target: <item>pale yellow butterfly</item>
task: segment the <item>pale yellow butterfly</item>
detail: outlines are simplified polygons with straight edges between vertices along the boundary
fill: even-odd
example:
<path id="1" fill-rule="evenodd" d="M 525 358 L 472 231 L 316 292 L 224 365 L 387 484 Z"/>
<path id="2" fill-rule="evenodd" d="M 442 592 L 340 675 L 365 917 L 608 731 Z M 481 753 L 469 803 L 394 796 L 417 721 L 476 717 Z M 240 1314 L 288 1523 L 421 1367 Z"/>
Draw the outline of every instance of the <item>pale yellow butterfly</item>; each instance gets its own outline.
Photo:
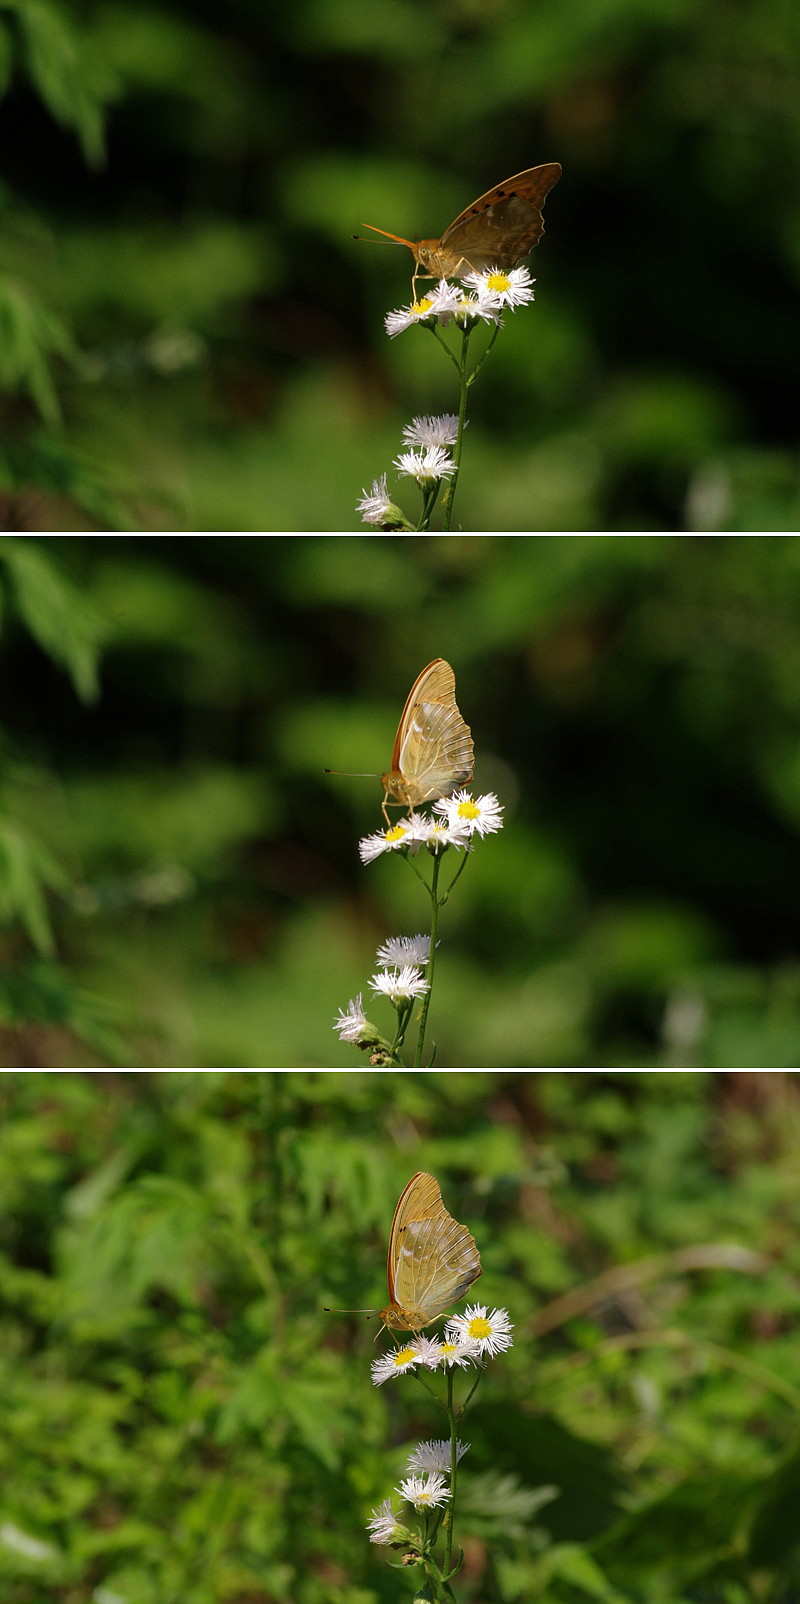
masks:
<path id="1" fill-rule="evenodd" d="M 391 1227 L 387 1263 L 389 1305 L 379 1313 L 386 1327 L 402 1330 L 420 1331 L 462 1298 L 482 1273 L 476 1242 L 466 1227 L 452 1217 L 443 1204 L 439 1184 L 431 1174 L 418 1171 L 407 1184 L 398 1202 Z"/>
<path id="2" fill-rule="evenodd" d="M 390 1303 L 385 1309 L 325 1310 L 331 1312 L 377 1314 L 387 1328 L 419 1332 L 463 1297 L 482 1273 L 477 1245 L 466 1227 L 455 1220 L 444 1207 L 438 1182 L 431 1174 L 418 1171 L 406 1185 L 397 1204 L 391 1227 L 387 1260 L 387 1280 Z"/>
<path id="3" fill-rule="evenodd" d="M 456 704 L 454 671 L 448 663 L 440 658 L 433 661 L 421 672 L 410 691 L 398 725 L 390 770 L 380 777 L 385 790 L 382 806 L 388 824 L 387 801 L 391 795 L 395 804 L 406 806 L 411 813 L 418 804 L 449 795 L 472 778 L 474 757 L 471 733 Z"/>

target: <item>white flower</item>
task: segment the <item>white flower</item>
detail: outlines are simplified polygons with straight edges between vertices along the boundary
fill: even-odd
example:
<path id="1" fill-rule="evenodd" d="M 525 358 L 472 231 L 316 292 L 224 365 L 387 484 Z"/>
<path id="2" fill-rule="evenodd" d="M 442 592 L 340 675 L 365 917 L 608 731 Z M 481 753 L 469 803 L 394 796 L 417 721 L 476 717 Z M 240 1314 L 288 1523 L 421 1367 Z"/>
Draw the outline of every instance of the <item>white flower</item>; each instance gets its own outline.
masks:
<path id="1" fill-rule="evenodd" d="M 455 444 L 458 432 L 458 414 L 447 414 L 439 416 L 427 416 L 414 418 L 413 423 L 403 428 L 403 439 L 408 445 L 432 446 L 436 445 L 443 446 Z"/>
<path id="2" fill-rule="evenodd" d="M 442 819 L 421 814 L 413 814 L 408 821 L 409 840 L 416 845 L 425 845 L 432 848 L 450 846 L 457 847 L 469 847 L 469 830 L 458 819 L 451 823 L 450 819 Z"/>
<path id="3" fill-rule="evenodd" d="M 430 1369 L 436 1369 L 441 1362 L 441 1345 L 437 1339 L 420 1336 L 414 1341 L 414 1346 L 421 1364 Z"/>
<path id="4" fill-rule="evenodd" d="M 374 1360 L 371 1365 L 371 1373 L 373 1384 L 378 1386 L 394 1375 L 401 1374 L 410 1369 L 414 1368 L 419 1362 L 415 1349 L 411 1345 L 407 1345 L 402 1348 L 393 1349 Z"/>
<path id="5" fill-rule="evenodd" d="M 402 820 L 394 825 L 365 837 L 359 842 L 359 854 L 362 862 L 366 863 L 378 857 L 381 853 L 402 847 L 409 840 L 408 824 L 406 820 Z"/>
<path id="6" fill-rule="evenodd" d="M 391 972 L 384 970 L 370 979 L 369 985 L 378 994 L 386 995 L 395 1003 L 408 1001 L 429 990 L 429 986 L 418 967 L 406 964 L 401 969 Z"/>
<path id="7" fill-rule="evenodd" d="M 425 296 L 420 300 L 414 302 L 412 306 L 388 313 L 385 318 L 385 326 L 389 336 L 393 337 L 415 323 L 425 320 L 433 315 L 433 299 L 429 296 Z"/>
<path id="8" fill-rule="evenodd" d="M 362 521 L 370 523 L 382 523 L 391 504 L 387 491 L 387 476 L 385 472 L 379 480 L 373 480 L 371 492 L 362 490 L 362 498 L 357 504 L 356 510 L 363 513 Z"/>
<path id="9" fill-rule="evenodd" d="M 477 1305 L 467 1308 L 464 1314 L 452 1317 L 447 1323 L 446 1334 L 459 1342 L 465 1339 L 473 1344 L 480 1354 L 487 1353 L 491 1356 L 504 1351 L 513 1345 L 512 1330 L 507 1311 L 495 1309 L 488 1316 L 486 1306 Z"/>
<path id="10" fill-rule="evenodd" d="M 446 326 L 457 310 L 462 296 L 462 292 L 459 286 L 450 283 L 445 279 L 441 279 L 429 296 L 433 312 L 439 321 Z"/>
<path id="11" fill-rule="evenodd" d="M 386 1498 L 378 1508 L 372 1511 L 372 1517 L 365 1528 L 370 1532 L 370 1542 L 383 1545 L 390 1545 L 397 1530 L 397 1519 L 394 1513 L 391 1500 Z"/>
<path id="12" fill-rule="evenodd" d="M 431 294 L 432 311 L 443 326 L 447 326 L 453 318 L 463 325 L 470 317 L 480 317 L 495 323 L 500 321 L 500 300 L 496 296 L 493 300 L 488 296 L 468 296 L 460 286 L 442 280 Z"/>
<path id="13" fill-rule="evenodd" d="M 487 793 L 474 800 L 468 791 L 462 790 L 449 797 L 438 800 L 435 804 L 435 811 L 444 815 L 450 829 L 461 827 L 470 835 L 477 833 L 482 836 L 500 830 L 503 824 L 502 816 L 503 808 L 494 793 Z"/>
<path id="14" fill-rule="evenodd" d="M 507 271 L 497 268 L 481 272 L 470 272 L 464 276 L 463 282 L 474 290 L 479 300 L 495 298 L 492 304 L 499 306 L 509 305 L 512 309 L 517 306 L 529 303 L 534 298 L 533 281 L 527 268 L 522 266 Z"/>
<path id="15" fill-rule="evenodd" d="M 442 446 L 429 446 L 416 451 L 412 450 L 400 453 L 392 464 L 403 474 L 416 478 L 418 483 L 435 480 L 456 472 L 456 464 Z"/>
<path id="16" fill-rule="evenodd" d="M 462 1368 L 466 1368 L 478 1359 L 480 1351 L 477 1344 L 468 1341 L 464 1342 L 452 1340 L 446 1331 L 444 1337 L 440 1344 L 441 1352 L 441 1362 L 446 1369 L 456 1365 Z"/>
<path id="17" fill-rule="evenodd" d="M 408 1458 L 406 1469 L 413 1470 L 433 1471 L 449 1474 L 451 1469 L 451 1445 L 449 1439 L 422 1441 Z M 456 1449 L 457 1462 L 461 1460 L 470 1445 L 457 1440 Z"/>
<path id="18" fill-rule="evenodd" d="M 363 489 L 361 498 L 356 505 L 356 510 L 362 513 L 362 522 L 382 527 L 387 526 L 394 528 L 410 528 L 409 524 L 401 510 L 391 500 L 387 491 L 387 476 L 385 472 L 378 481 L 374 479 L 370 493 Z"/>
<path id="19" fill-rule="evenodd" d="M 470 318 L 480 318 L 488 323 L 501 324 L 500 303 L 498 299 L 488 292 L 478 296 L 466 295 L 463 292 L 457 309 L 458 321 L 463 324 Z"/>
<path id="20" fill-rule="evenodd" d="M 435 1507 L 452 1497 L 446 1485 L 444 1476 L 434 1472 L 425 1477 L 414 1476 L 406 1477 L 396 1490 L 418 1509 Z"/>
<path id="21" fill-rule="evenodd" d="M 334 1022 L 333 1028 L 338 1031 L 342 1042 L 356 1042 L 360 1040 L 368 1022 L 362 1008 L 362 995 L 360 992 L 356 998 L 349 1001 L 346 1011 L 339 1010 L 337 1018 Z"/>
<path id="22" fill-rule="evenodd" d="M 381 966 L 401 966 L 405 964 L 411 964 L 423 967 L 428 964 L 430 953 L 430 937 L 423 934 L 419 934 L 412 937 L 401 936 L 388 938 L 377 950 L 376 957 Z"/>

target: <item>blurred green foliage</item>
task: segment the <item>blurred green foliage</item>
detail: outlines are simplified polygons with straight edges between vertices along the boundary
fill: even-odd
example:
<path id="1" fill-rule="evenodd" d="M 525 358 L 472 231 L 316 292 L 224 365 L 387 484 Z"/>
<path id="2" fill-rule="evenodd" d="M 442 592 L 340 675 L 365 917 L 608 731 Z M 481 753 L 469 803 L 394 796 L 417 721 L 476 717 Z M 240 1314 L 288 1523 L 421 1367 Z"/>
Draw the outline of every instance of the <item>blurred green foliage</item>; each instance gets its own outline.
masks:
<path id="1" fill-rule="evenodd" d="M 800 1060 L 800 920 L 797 895 L 800 812 L 800 543 L 789 537 L 443 537 L 394 542 L 384 537 L 163 538 L 10 536 L 0 543 L 2 788 L 0 792 L 0 1061 L 8 1067 L 342 1067 L 362 1061 L 331 1029 L 335 1013 L 367 985 L 380 941 L 426 928 L 428 902 L 411 870 L 396 858 L 360 865 L 357 839 L 380 826 L 379 782 L 323 775 L 325 767 L 383 772 L 408 686 L 427 661 L 445 655 L 456 670 L 459 704 L 475 736 L 477 790 L 499 793 L 506 828 L 478 845 L 439 924 L 442 943 L 430 1029 L 438 1067 L 794 1067 Z M 389 1005 L 375 1001 L 371 1017 L 388 1029 Z"/>
<path id="2" fill-rule="evenodd" d="M 733 11 L 716 0 L 613 0 L 608 4 L 475 0 L 297 0 L 288 8 L 232 0 L 221 10 L 195 0 L 4 0 L 0 7 L 0 384 L 2 521 L 7 529 L 344 530 L 358 527 L 358 492 L 391 463 L 411 415 L 453 409 L 450 365 L 419 330 L 387 342 L 382 316 L 408 297 L 410 255 L 397 247 L 372 250 L 349 239 L 364 221 L 407 235 L 436 235 L 475 197 L 507 176 L 545 160 L 561 160 L 565 174 L 547 204 L 547 235 L 531 260 L 538 300 L 508 323 L 475 391 L 458 507 L 466 529 L 794 530 L 800 520 L 794 358 L 800 247 L 800 133 L 796 89 L 800 50 L 797 8 L 783 0 L 757 0 Z"/>
<path id="3" fill-rule="evenodd" d="M 372 1387 L 373 1321 L 324 1312 L 324 1305 L 383 1305 L 386 1238 L 397 1194 L 418 1167 L 437 1173 L 449 1208 L 474 1232 L 482 1257 L 481 1302 L 510 1311 L 515 1347 L 489 1365 L 466 1423 L 459 1532 L 466 1560 L 456 1588 L 459 1604 L 588 1604 L 792 1604 L 800 1584 L 798 1529 L 800 1362 L 797 1345 L 800 1080 L 796 1074 L 316 1074 L 0 1074 L 0 1588 L 5 1604 L 395 1604 L 412 1599 L 413 1577 L 369 1544 L 364 1522 L 397 1483 L 412 1444 L 441 1433 L 441 1416 L 411 1375 Z"/>

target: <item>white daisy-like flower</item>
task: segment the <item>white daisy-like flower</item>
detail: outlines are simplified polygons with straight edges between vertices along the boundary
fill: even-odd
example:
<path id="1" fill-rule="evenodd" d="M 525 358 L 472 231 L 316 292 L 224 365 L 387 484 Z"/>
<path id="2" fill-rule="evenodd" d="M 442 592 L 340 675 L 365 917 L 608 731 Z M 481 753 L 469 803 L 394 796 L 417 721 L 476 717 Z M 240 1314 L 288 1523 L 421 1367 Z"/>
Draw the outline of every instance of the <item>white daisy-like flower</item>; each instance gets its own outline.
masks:
<path id="1" fill-rule="evenodd" d="M 368 1023 L 362 1007 L 362 994 L 358 993 L 357 998 L 349 1000 L 346 1011 L 339 1010 L 333 1028 L 338 1031 L 342 1042 L 356 1042 L 361 1040 Z"/>
<path id="2" fill-rule="evenodd" d="M 462 325 L 470 318 L 478 319 L 498 325 L 502 323 L 501 312 L 501 302 L 488 291 L 482 295 L 467 295 L 462 292 L 461 298 L 457 310 L 457 319 Z"/>
<path id="3" fill-rule="evenodd" d="M 531 302 L 534 298 L 533 282 L 528 269 L 523 266 L 505 271 L 498 267 L 482 272 L 470 272 L 464 276 L 463 282 L 474 290 L 479 300 L 490 295 L 496 298 L 494 305 L 514 307 Z"/>
<path id="4" fill-rule="evenodd" d="M 400 848 L 409 841 L 408 821 L 402 820 L 384 830 L 376 832 L 361 839 L 359 843 L 359 854 L 362 862 L 366 863 L 375 859 L 384 852 Z"/>
<path id="5" fill-rule="evenodd" d="M 450 797 L 439 799 L 435 804 L 435 811 L 445 816 L 449 829 L 461 827 L 470 835 L 477 833 L 482 836 L 498 831 L 503 827 L 503 807 L 494 793 L 488 793 L 475 799 L 465 790 L 460 790 Z"/>
<path id="6" fill-rule="evenodd" d="M 432 312 L 445 327 L 457 310 L 463 293 L 460 286 L 450 283 L 445 279 L 441 279 L 433 290 L 429 292 L 429 297 L 432 307 Z"/>
<path id="7" fill-rule="evenodd" d="M 388 938 L 377 950 L 376 959 L 381 966 L 400 966 L 410 964 L 425 967 L 429 961 L 430 951 L 430 936 L 419 934 L 412 937 L 401 936 Z"/>
<path id="8" fill-rule="evenodd" d="M 429 446 L 416 451 L 412 450 L 402 452 L 394 460 L 393 466 L 400 472 L 416 479 L 418 483 L 436 480 L 456 472 L 456 464 L 445 449 L 440 446 Z"/>
<path id="9" fill-rule="evenodd" d="M 422 1441 L 410 1455 L 406 1467 L 407 1471 L 418 1470 L 439 1472 L 449 1476 L 451 1468 L 451 1444 L 449 1439 Z M 456 1457 L 458 1463 L 471 1445 L 457 1440 L 456 1447 Z"/>
<path id="10" fill-rule="evenodd" d="M 427 295 L 409 307 L 390 312 L 385 316 L 385 327 L 389 336 L 393 337 L 414 324 L 425 320 L 434 314 L 433 298 Z"/>
<path id="11" fill-rule="evenodd" d="M 378 1507 L 372 1511 L 372 1517 L 368 1523 L 366 1528 L 370 1534 L 370 1542 L 382 1545 L 389 1545 L 393 1540 L 398 1529 L 397 1518 L 393 1510 L 391 1499 L 386 1498 Z"/>
<path id="12" fill-rule="evenodd" d="M 476 1362 L 479 1357 L 480 1351 L 476 1343 L 456 1341 L 446 1331 L 444 1337 L 440 1344 L 441 1352 L 441 1363 L 446 1369 L 455 1365 L 461 1368 L 468 1368 L 470 1364 Z"/>
<path id="13" fill-rule="evenodd" d="M 432 446 L 436 445 L 443 446 L 451 445 L 456 443 L 458 432 L 458 414 L 447 414 L 439 416 L 426 416 L 414 418 L 412 424 L 403 427 L 403 439 L 409 445 Z"/>
<path id="14" fill-rule="evenodd" d="M 383 527 L 388 526 L 392 528 L 410 528 L 409 524 L 401 510 L 391 500 L 387 491 L 387 476 L 385 472 L 379 480 L 374 480 L 370 491 L 362 490 L 362 495 L 356 506 L 356 510 L 362 514 L 362 521 L 367 524 Z"/>
<path id="15" fill-rule="evenodd" d="M 434 816 L 419 814 L 413 814 L 408 822 L 409 839 L 417 845 L 424 845 L 434 849 L 448 846 L 469 848 L 469 830 L 457 820 L 451 824 L 450 818 L 444 819 Z"/>
<path id="16" fill-rule="evenodd" d="M 416 1367 L 419 1361 L 415 1348 L 408 1344 L 401 1348 L 393 1349 L 374 1360 L 371 1365 L 371 1376 L 374 1385 L 378 1386 L 395 1375 L 401 1374 Z"/>
<path id="17" fill-rule="evenodd" d="M 376 993 L 388 996 L 393 1003 L 405 1002 L 425 993 L 429 988 L 429 984 L 424 978 L 419 968 L 408 964 L 392 972 L 384 970 L 370 979 L 369 985 Z"/>
<path id="18" fill-rule="evenodd" d="M 417 1509 L 431 1508 L 446 1502 L 451 1496 L 450 1490 L 446 1485 L 445 1478 L 441 1473 L 433 1472 L 424 1477 L 413 1476 L 405 1477 L 396 1490 Z"/>
<path id="19" fill-rule="evenodd" d="M 492 1356 L 505 1351 L 513 1345 L 512 1330 L 507 1311 L 503 1309 L 493 1309 L 489 1316 L 486 1306 L 476 1305 L 466 1309 L 464 1314 L 451 1317 L 447 1323 L 447 1335 L 458 1341 L 465 1339 L 474 1344 L 478 1352 Z"/>
<path id="20" fill-rule="evenodd" d="M 414 1346 L 421 1364 L 429 1369 L 437 1369 L 441 1361 L 441 1345 L 438 1339 L 420 1336 L 415 1339 Z"/>

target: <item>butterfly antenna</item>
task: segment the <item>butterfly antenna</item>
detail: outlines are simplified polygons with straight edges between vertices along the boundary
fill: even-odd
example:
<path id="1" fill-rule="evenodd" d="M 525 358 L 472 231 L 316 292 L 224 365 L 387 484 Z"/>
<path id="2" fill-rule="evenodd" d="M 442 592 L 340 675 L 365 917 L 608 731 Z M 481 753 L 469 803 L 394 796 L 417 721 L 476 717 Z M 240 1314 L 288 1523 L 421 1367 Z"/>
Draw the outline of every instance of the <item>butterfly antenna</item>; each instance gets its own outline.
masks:
<path id="1" fill-rule="evenodd" d="M 336 771 L 326 768 L 322 770 L 323 773 L 337 775 L 341 777 L 365 777 L 373 779 L 378 779 L 381 777 L 374 773 L 366 773 L 354 771 Z"/>
<path id="2" fill-rule="evenodd" d="M 374 225 L 362 224 L 373 232 L 380 235 L 385 239 L 402 244 L 413 250 L 415 247 L 415 242 L 387 231 L 378 228 Z M 361 237 L 353 235 L 352 238 L 358 239 Z M 380 243 L 380 241 L 372 241 L 375 243 Z M 364 240 L 361 242 L 370 242 Z"/>
<path id="3" fill-rule="evenodd" d="M 339 1313 L 346 1314 L 364 1314 L 368 1316 L 377 1316 L 380 1312 L 371 1308 L 348 1309 L 332 1308 L 327 1306 L 323 1306 L 323 1312 Z"/>

